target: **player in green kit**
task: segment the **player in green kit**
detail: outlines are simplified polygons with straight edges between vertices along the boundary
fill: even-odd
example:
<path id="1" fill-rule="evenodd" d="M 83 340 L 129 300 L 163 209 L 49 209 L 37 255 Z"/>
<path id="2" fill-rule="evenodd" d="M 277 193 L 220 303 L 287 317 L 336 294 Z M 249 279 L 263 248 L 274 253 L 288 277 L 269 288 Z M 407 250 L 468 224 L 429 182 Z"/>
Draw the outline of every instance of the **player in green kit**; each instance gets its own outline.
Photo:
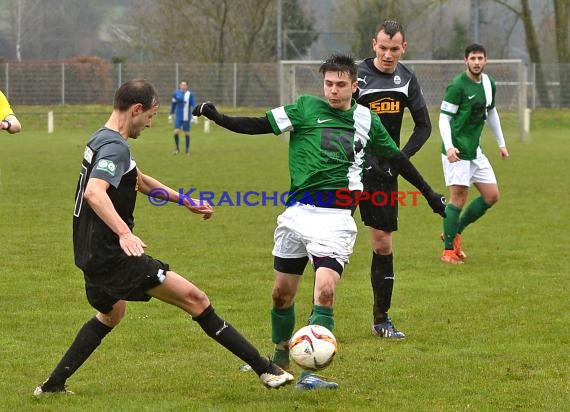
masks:
<path id="1" fill-rule="evenodd" d="M 450 201 L 446 208 L 446 216 L 443 226 L 444 249 L 441 259 L 445 263 L 462 264 L 466 256 L 461 247 L 461 234 L 466 227 L 480 218 L 499 198 L 499 191 L 496 178 L 492 166 L 480 147 L 480 138 L 485 121 L 489 125 L 498 143 L 501 158 L 505 159 L 509 156 L 495 104 L 495 83 L 492 78 L 483 73 L 487 60 L 485 47 L 474 43 L 465 49 L 465 58 L 466 70 L 454 78 L 447 87 L 440 111 L 439 127 L 442 140 L 442 161 L 445 180 L 450 192 Z M 479 190 L 480 196 L 473 200 L 464 209 L 471 183 Z"/>
<path id="2" fill-rule="evenodd" d="M 324 77 L 324 99 L 308 95 L 300 96 L 295 103 L 272 109 L 262 117 L 232 117 L 219 113 L 211 102 L 198 104 L 193 113 L 198 116 L 203 115 L 223 127 L 238 133 L 259 134 L 290 132 L 289 147 L 290 194 L 287 208 L 278 218 L 274 238 L 274 284 L 272 293 L 273 307 L 271 311 L 272 340 L 275 345 L 273 361 L 285 369 L 289 367 L 288 343 L 295 329 L 295 310 L 294 299 L 307 263 L 311 261 L 315 274 L 312 310 L 308 324 L 317 324 L 333 330 L 334 326 L 333 309 L 336 286 L 353 250 L 357 231 L 353 213 L 358 201 L 366 195 L 363 191 L 362 173 L 365 150 L 374 149 L 391 159 L 393 165 L 402 176 L 422 192 L 434 212 L 444 215 L 445 198 L 431 189 L 405 155 L 401 153 L 376 114 L 351 98 L 357 87 L 357 66 L 350 56 L 334 55 L 321 65 L 320 70 Z M 334 389 L 339 386 L 305 370 L 296 385 L 296 389 Z"/>

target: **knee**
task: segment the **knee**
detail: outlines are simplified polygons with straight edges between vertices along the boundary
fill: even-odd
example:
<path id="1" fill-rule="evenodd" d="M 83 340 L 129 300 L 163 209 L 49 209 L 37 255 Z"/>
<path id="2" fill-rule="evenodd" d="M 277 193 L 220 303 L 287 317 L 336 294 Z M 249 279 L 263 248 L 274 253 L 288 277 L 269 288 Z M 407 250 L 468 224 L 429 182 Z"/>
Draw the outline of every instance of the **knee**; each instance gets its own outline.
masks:
<path id="1" fill-rule="evenodd" d="M 274 286 L 272 293 L 273 306 L 280 309 L 286 308 L 291 305 L 294 298 L 294 294 L 289 290 L 278 286 Z"/>
<path id="2" fill-rule="evenodd" d="M 126 305 L 122 306 L 114 307 L 112 311 L 106 314 L 99 312 L 96 316 L 99 321 L 105 325 L 109 327 L 113 328 L 119 324 L 125 315 L 126 309 Z"/>
<path id="3" fill-rule="evenodd" d="M 331 287 L 324 287 L 315 292 L 315 302 L 319 304 L 321 306 L 332 307 L 334 303 L 334 289 Z"/>
<path id="4" fill-rule="evenodd" d="M 371 238 L 372 246 L 374 253 L 382 255 L 388 255 L 392 253 L 391 233 L 387 232 L 378 231 L 378 232 L 373 234 Z"/>
<path id="5" fill-rule="evenodd" d="M 193 308 L 191 309 L 197 313 L 200 313 L 210 305 L 209 298 L 205 292 L 200 289 L 196 288 L 196 290 L 192 290 L 187 292 L 185 301 L 186 300 L 188 307 Z"/>
<path id="6" fill-rule="evenodd" d="M 500 195 L 499 191 L 496 192 L 489 195 L 484 198 L 485 202 L 490 206 L 492 206 L 498 202 L 500 197 Z"/>

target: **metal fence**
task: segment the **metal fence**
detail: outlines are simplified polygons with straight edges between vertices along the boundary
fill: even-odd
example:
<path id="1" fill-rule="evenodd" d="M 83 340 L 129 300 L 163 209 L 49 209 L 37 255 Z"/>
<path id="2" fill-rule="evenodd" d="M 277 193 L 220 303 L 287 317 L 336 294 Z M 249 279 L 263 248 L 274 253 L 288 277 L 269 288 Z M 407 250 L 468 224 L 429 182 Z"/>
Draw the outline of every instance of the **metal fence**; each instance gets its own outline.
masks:
<path id="1" fill-rule="evenodd" d="M 224 106 L 241 107 L 276 107 L 294 97 L 291 93 L 292 88 L 306 92 L 322 93 L 321 79 L 317 74 L 318 62 L 298 62 L 238 64 L 160 63 L 129 63 L 115 64 L 100 60 L 72 63 L 34 62 L 4 63 L 4 76 L 0 76 L 0 87 L 13 105 L 111 104 L 116 87 L 127 79 L 144 77 L 155 85 L 163 105 L 169 104 L 171 95 L 180 80 L 186 79 L 199 100 L 210 100 Z M 520 98 L 524 99 L 523 106 L 531 108 L 543 107 L 537 96 L 535 84 L 536 66 L 527 67 L 520 61 L 496 61 L 489 62 L 488 72 L 496 78 L 499 90 L 498 95 L 502 104 L 517 110 L 520 106 Z M 462 61 L 404 61 L 418 74 L 428 105 L 433 108 L 439 105 L 445 86 L 453 76 L 463 69 Z M 552 107 L 560 107 L 564 100 L 568 101 L 570 96 L 561 96 L 560 74 L 570 72 L 570 65 L 543 65 L 542 70 L 545 76 Z M 291 77 L 291 70 L 296 72 L 303 69 L 314 73 L 304 77 Z"/>

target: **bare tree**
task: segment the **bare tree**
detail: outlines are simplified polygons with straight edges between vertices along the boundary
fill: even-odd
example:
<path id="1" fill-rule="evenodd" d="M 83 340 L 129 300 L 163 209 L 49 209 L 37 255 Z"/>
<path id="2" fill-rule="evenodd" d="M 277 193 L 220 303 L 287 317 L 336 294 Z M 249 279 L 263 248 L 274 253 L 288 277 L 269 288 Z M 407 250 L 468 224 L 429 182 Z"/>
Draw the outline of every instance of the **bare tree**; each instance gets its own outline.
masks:
<path id="1" fill-rule="evenodd" d="M 569 28 L 570 6 L 568 0 L 554 0 L 555 23 L 556 27 L 555 33 L 556 39 L 556 49 L 559 63 L 561 68 L 559 72 L 561 89 L 561 98 L 560 103 L 562 107 L 570 107 L 570 77 L 569 73 L 570 69 L 570 54 L 568 46 L 569 42 Z"/>
<path id="2" fill-rule="evenodd" d="M 522 22 L 525 34 L 525 38 L 526 48 L 531 62 L 536 64 L 536 82 L 538 95 L 541 102 L 544 107 L 551 107 L 551 102 L 547 87 L 544 73 L 541 64 L 540 45 L 538 41 L 531 9 L 528 0 L 520 0 L 520 8 L 515 7 L 503 0 L 493 0 L 497 3 L 505 7 L 517 16 Z"/>
<path id="3" fill-rule="evenodd" d="M 15 7 L 7 8 L 10 12 L 10 20 L 11 24 L 10 31 L 15 51 L 17 61 L 22 61 L 22 50 L 28 45 L 37 40 L 40 36 L 42 26 L 41 22 L 42 16 L 39 11 L 41 0 L 17 0 Z"/>

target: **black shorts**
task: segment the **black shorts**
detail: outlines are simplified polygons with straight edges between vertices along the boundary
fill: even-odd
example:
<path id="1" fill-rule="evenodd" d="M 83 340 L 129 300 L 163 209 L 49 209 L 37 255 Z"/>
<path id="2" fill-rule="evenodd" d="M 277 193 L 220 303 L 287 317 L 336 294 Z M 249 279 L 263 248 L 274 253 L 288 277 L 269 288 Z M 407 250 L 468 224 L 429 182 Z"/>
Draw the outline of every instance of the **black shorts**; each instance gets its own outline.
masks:
<path id="1" fill-rule="evenodd" d="M 123 255 L 108 259 L 106 259 L 104 264 L 84 270 L 85 288 L 88 301 L 90 305 L 102 313 L 109 313 L 116 302 L 120 300 L 133 301 L 149 301 L 151 297 L 146 291 L 161 284 L 164 280 L 166 273 L 169 269 L 169 265 L 146 254 L 139 257 Z"/>
<path id="2" fill-rule="evenodd" d="M 398 217 L 398 202 L 390 202 L 392 194 L 398 192 L 398 185 L 397 178 L 391 178 L 389 179 L 363 179 L 364 191 L 369 193 L 374 199 L 362 200 L 358 203 L 362 220 L 366 226 L 387 232 L 392 232 L 397 231 L 398 227 L 397 223 Z"/>

